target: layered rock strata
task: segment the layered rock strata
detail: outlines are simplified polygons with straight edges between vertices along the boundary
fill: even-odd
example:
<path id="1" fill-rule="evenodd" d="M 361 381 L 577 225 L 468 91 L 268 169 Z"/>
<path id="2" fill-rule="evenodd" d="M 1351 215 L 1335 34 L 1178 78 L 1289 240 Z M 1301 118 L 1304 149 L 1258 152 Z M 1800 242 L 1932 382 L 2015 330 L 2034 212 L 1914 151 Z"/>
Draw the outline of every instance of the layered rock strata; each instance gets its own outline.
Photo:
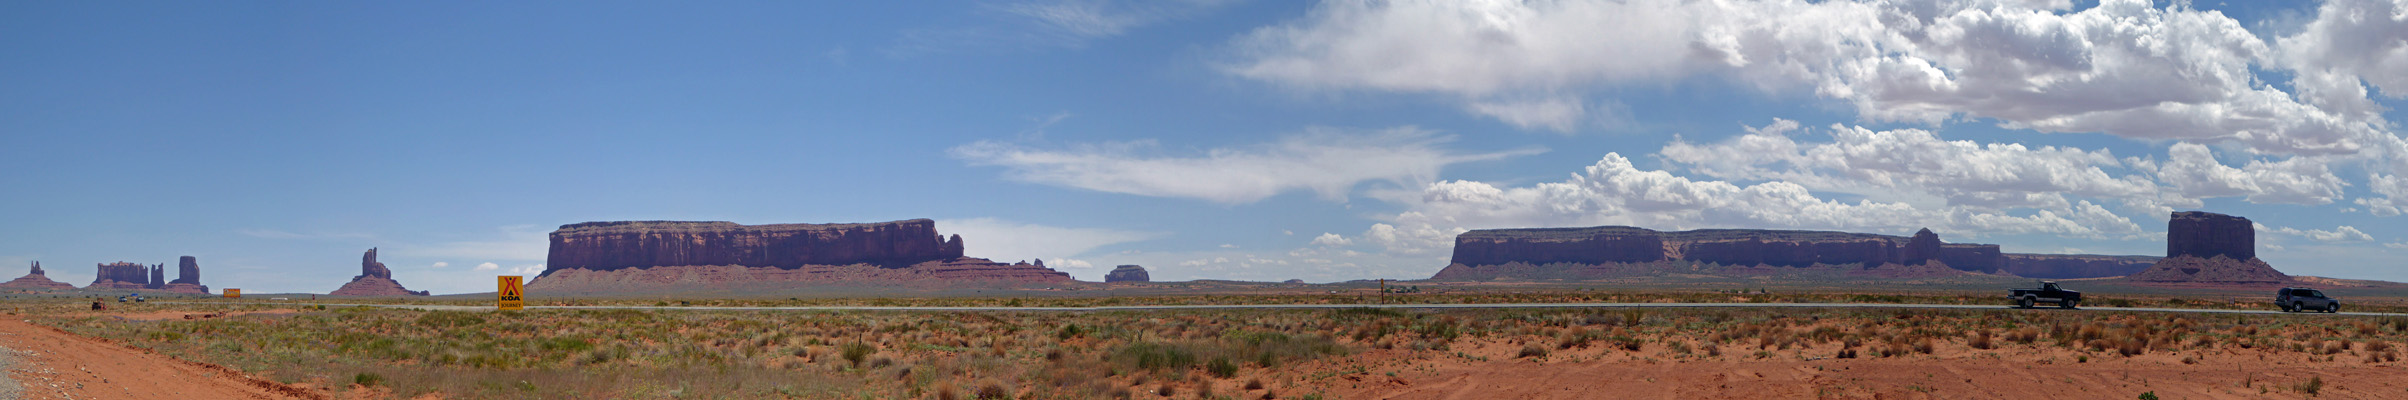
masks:
<path id="1" fill-rule="evenodd" d="M 2077 254 L 2071 255 L 2045 254 L 2007 254 L 2003 272 L 2022 277 L 2049 279 L 2066 279 L 2126 276 L 2147 269 L 2163 257 L 2152 256 L 2130 256 Z"/>
<path id="2" fill-rule="evenodd" d="M 75 289 L 72 285 L 63 282 L 59 282 L 49 279 L 37 260 L 34 262 L 28 275 L 0 284 L 0 288 L 25 289 Z"/>
<path id="3" fill-rule="evenodd" d="M 1067 274 L 1026 262 L 1008 264 L 964 256 L 961 236 L 940 236 L 932 219 L 915 219 L 880 223 L 744 225 L 728 222 L 637 221 L 593 222 L 564 225 L 552 233 L 546 271 L 527 288 L 531 291 L 594 291 L 791 286 L 795 284 L 876 284 L 922 283 L 940 286 L 955 284 L 1061 284 L 1073 282 Z"/>
<path id="4" fill-rule="evenodd" d="M 1685 268 L 1690 262 L 1745 267 L 1793 267 L 1855 265 L 1883 275 L 1933 275 L 1952 270 L 2058 279 L 2123 276 L 2145 269 L 2160 257 L 2004 253 L 1998 245 L 1947 243 L 1927 228 L 1907 237 L 1849 232 L 1717 229 L 1667 232 L 1624 226 L 1581 228 L 1503 229 L 1472 231 L 1458 236 L 1453 262 L 1432 279 L 1491 279 L 1503 277 L 1562 279 L 1643 274 L 1666 268 Z M 1919 267 L 1931 265 L 1946 266 L 1942 270 L 1896 269 L 1889 266 Z M 1490 268 L 1514 263 L 1513 268 Z"/>
<path id="5" fill-rule="evenodd" d="M 120 261 L 113 263 L 97 264 L 96 279 L 85 288 L 95 289 L 145 289 L 149 287 L 150 268 L 145 265 Z"/>
<path id="6" fill-rule="evenodd" d="M 1147 270 L 1138 265 L 1119 265 L 1105 276 L 1105 282 L 1150 282 L 1150 276 Z"/>
<path id="7" fill-rule="evenodd" d="M 1943 243 L 1927 229 L 1912 237 L 1820 231 L 1752 230 L 1720 229 L 1667 232 L 1623 226 L 1579 228 L 1503 229 L 1471 231 L 1458 236 L 1451 265 L 1432 279 L 1482 279 L 1493 274 L 1480 271 L 1483 267 L 1519 263 L 1528 265 L 1565 264 L 1594 265 L 1685 261 L 1737 266 L 1805 267 L 1820 265 L 1856 265 L 1867 268 L 1890 264 L 1917 266 L 1935 263 L 1966 271 L 1995 272 L 2002 268 L 2004 258 L 1996 245 Z"/>
<path id="8" fill-rule="evenodd" d="M 891 268 L 964 256 L 958 234 L 948 240 L 937 233 L 932 220 L 916 219 L 881 223 L 740 225 L 732 222 L 635 221 L 593 222 L 565 225 L 550 234 L 551 241 L 546 270 L 572 269 L 595 270 L 697 265 L 740 265 L 754 267 L 795 268 L 806 265 L 837 265 L 868 264 Z"/>
<path id="9" fill-rule="evenodd" d="M 337 296 L 425 296 L 430 293 L 424 291 L 412 291 L 408 290 L 391 277 L 391 270 L 377 260 L 377 248 L 372 248 L 364 253 L 361 267 L 362 273 L 349 282 L 329 294 Z"/>
<path id="10" fill-rule="evenodd" d="M 2291 277 L 2276 270 L 2254 255 L 2254 223 L 2243 217 L 2212 213 L 2192 211 L 2173 213 L 2169 221 L 2167 256 L 2146 269 L 2128 276 L 2127 280 L 2146 283 L 2233 285 L 2276 285 L 2292 281 Z"/>
<path id="11" fill-rule="evenodd" d="M 564 269 L 550 270 L 528 285 L 527 291 L 545 293 L 591 293 L 702 290 L 769 290 L 823 286 L 866 286 L 941 289 L 963 287 L 1024 286 L 1072 283 L 1070 275 L 1026 263 L 998 263 L 986 259 L 965 257 L 919 263 L 899 268 L 885 268 L 863 264 L 843 265 L 807 265 L 791 268 L 734 266 L 672 266 L 607 270 Z"/>
<path id="12" fill-rule="evenodd" d="M 2167 257 L 2191 256 L 2204 259 L 2221 256 L 2234 260 L 2256 259 L 2254 241 L 2254 223 L 2247 218 L 2222 214 L 2194 211 L 2171 213 L 2167 237 Z"/>

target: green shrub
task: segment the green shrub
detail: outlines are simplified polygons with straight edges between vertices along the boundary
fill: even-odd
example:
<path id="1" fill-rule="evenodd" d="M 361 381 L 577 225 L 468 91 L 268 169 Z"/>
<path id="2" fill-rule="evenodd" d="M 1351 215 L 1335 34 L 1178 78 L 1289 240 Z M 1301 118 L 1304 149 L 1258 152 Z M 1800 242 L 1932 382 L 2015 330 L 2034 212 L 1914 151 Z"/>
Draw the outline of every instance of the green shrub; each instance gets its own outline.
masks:
<path id="1" fill-rule="evenodd" d="M 1114 353 L 1116 358 L 1135 364 L 1138 368 L 1152 370 L 1189 367 L 1195 364 L 1195 356 L 1193 352 L 1182 347 L 1159 343 L 1142 342 L 1126 345 Z"/>
<path id="2" fill-rule="evenodd" d="M 1002 387 L 1000 383 L 990 382 L 980 386 L 976 393 L 976 398 L 980 400 L 992 400 L 1007 399 L 1011 398 L 1010 392 L 1006 389 Z"/>
<path id="3" fill-rule="evenodd" d="M 859 367 L 867 357 L 876 351 L 875 347 L 859 342 L 845 344 L 841 349 L 842 357 L 856 367 Z"/>
<path id="4" fill-rule="evenodd" d="M 1085 332 L 1077 324 L 1069 324 L 1064 326 L 1055 333 L 1058 340 L 1068 340 L 1077 337 L 1084 336 Z"/>
<path id="5" fill-rule="evenodd" d="M 2309 381 L 2303 382 L 2294 386 L 2295 390 L 2301 393 L 2307 394 L 2312 396 L 2320 394 L 2321 389 L 2324 385 L 2319 375 L 2311 378 Z"/>
<path id="6" fill-rule="evenodd" d="M 1238 370 L 1238 366 L 1227 358 L 1223 357 L 1216 357 L 1207 363 L 1206 369 L 1208 373 L 1216 377 L 1224 379 L 1232 378 Z"/>
<path id="7" fill-rule="evenodd" d="M 366 387 L 372 387 L 382 385 L 385 379 L 382 375 L 371 372 L 363 372 L 356 374 L 353 378 L 353 383 Z"/>
<path id="8" fill-rule="evenodd" d="M 1443 342 L 1455 340 L 1461 335 L 1459 322 L 1453 317 L 1442 318 L 1437 321 L 1421 325 L 1416 331 L 1422 338 L 1437 340 Z"/>

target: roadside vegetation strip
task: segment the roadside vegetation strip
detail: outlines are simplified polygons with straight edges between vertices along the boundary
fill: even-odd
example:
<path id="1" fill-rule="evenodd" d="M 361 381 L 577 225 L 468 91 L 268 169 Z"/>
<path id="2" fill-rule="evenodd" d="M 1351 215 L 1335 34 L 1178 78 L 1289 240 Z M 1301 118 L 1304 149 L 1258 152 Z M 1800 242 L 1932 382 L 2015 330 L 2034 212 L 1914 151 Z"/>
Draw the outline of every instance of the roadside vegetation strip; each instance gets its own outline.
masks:
<path id="1" fill-rule="evenodd" d="M 1553 290 L 1538 292 L 1436 292 L 1380 295 L 1369 289 L 1329 294 L 1262 293 L 1231 294 L 1063 296 L 1040 294 L 1011 298 L 1012 293 L 990 294 L 980 297 L 784 298 L 664 298 L 642 299 L 616 298 L 535 297 L 528 299 L 528 306 L 600 306 L 674 308 L 697 307 L 821 307 L 1008 308 L 1095 309 L 1105 307 L 1145 307 L 1211 305 L 1430 305 L 1642 303 L 1849 304 L 1922 304 L 1990 306 L 2011 304 L 2002 292 L 1941 291 L 1925 292 L 1852 293 L 1807 291 L 1767 293 L 1761 289 L 1657 292 L 1616 289 L 1580 290 Z M 2229 292 L 2184 294 L 2106 294 L 2091 292 L 2080 305 L 2084 307 L 2263 310 L 2273 309 L 2272 296 L 2244 295 Z M 494 299 L 488 298 L 445 300 L 356 298 L 262 302 L 252 299 L 176 301 L 183 304 L 240 303 L 264 305 L 404 305 L 438 309 L 494 308 Z M 2408 313 L 2408 292 L 2396 294 L 2372 293 L 2351 300 L 2345 311 Z"/>
<path id="2" fill-rule="evenodd" d="M 43 324 L 293 382 L 347 390 L 385 390 L 402 399 L 437 392 L 448 398 L 627 398 L 681 396 L 707 398 L 856 397 L 887 398 L 1070 398 L 1129 397 L 1129 391 L 1203 398 L 1371 397 L 1347 388 L 1402 386 L 1399 375 L 1423 384 L 1421 365 L 1477 367 L 1635 365 L 1672 361 L 1742 368 L 1833 363 L 1865 369 L 1893 365 L 1871 360 L 1958 365 L 2055 362 L 2059 365 L 2132 365 L 2204 373 L 2274 358 L 2290 365 L 2378 374 L 2397 370 L 2408 319 L 2349 316 L 2306 318 L 2253 314 L 2092 313 L 2058 310 L 2010 310 L 2000 306 L 1913 307 L 1731 304 L 1711 308 L 1662 303 L 1584 303 L 1615 307 L 1431 307 L 1420 305 L 1248 308 L 1242 305 L 1086 312 L 974 309 L 980 312 L 771 312 L 724 308 L 572 309 L 500 313 L 341 306 L 200 320 L 130 320 L 66 311 L 34 317 Z"/>
<path id="3" fill-rule="evenodd" d="M 1073 312 L 1183 310 L 1323 310 L 1364 308 L 1379 309 L 1469 309 L 1692 308 L 1877 308 L 1991 310 L 2021 310 L 2013 305 L 1916 304 L 1896 303 L 1498 303 L 1494 304 L 1230 304 L 1208 305 L 1145 305 L 1078 307 L 873 306 L 526 306 L 532 310 L 636 310 L 689 311 L 910 311 L 933 312 Z M 2290 314 L 2278 309 L 2249 310 L 2245 309 L 2134 307 L 2099 307 L 2093 306 L 2061 311 L 2104 311 L 2249 314 Z M 436 311 L 495 311 L 492 306 L 329 303 L 315 305 L 333 307 L 366 307 Z M 2307 313 L 2313 315 L 2400 317 L 2408 313 L 2358 312 L 2343 312 L 2331 314 Z M 278 303 L 240 303 L 247 304 L 274 305 Z M 2042 311 L 2057 310 L 2052 307 L 2037 309 Z"/>

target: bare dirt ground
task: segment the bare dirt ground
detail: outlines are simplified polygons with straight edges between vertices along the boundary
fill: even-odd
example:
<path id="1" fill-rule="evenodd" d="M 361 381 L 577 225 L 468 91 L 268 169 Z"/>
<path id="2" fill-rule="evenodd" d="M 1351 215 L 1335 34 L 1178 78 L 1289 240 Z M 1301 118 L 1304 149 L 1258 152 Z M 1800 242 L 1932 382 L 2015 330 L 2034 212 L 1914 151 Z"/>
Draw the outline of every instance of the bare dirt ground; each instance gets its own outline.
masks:
<path id="1" fill-rule="evenodd" d="M 2408 370 L 2390 364 L 2366 364 L 2345 355 L 2328 362 L 2322 357 L 2247 349 L 2187 351 L 2126 357 L 2059 348 L 2008 348 L 1985 350 L 1945 345 L 1935 353 L 1885 358 L 1831 359 L 1837 345 L 1776 352 L 1762 359 L 1745 356 L 1710 359 L 1682 357 L 1656 347 L 1637 352 L 1608 349 L 1561 350 L 1540 358 L 1517 358 L 1518 344 L 1477 340 L 1448 352 L 1382 350 L 1300 366 L 1321 378 L 1301 382 L 1343 399 L 1584 399 L 1588 398 L 1685 399 L 1843 398 L 1852 399 L 1986 399 L 2035 398 L 2132 399 L 2147 391 L 2168 399 L 2311 398 L 2302 388 L 2312 379 L 2321 379 L 2315 398 L 2408 398 Z M 1733 347 L 1725 353 L 1757 351 Z"/>
<path id="2" fill-rule="evenodd" d="M 17 318 L 0 318 L 0 346 L 20 351 L 18 368 L 9 374 L 23 386 L 22 396 L 27 399 L 323 399 L 328 397 L 320 393 L 246 375 L 224 367 L 187 361 L 27 323 Z"/>

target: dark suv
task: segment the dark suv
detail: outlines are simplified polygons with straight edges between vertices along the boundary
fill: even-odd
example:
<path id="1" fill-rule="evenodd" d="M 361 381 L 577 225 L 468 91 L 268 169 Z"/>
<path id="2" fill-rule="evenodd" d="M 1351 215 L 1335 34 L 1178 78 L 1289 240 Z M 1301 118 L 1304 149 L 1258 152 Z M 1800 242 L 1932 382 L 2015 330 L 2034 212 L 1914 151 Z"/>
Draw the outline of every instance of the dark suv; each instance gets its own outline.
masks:
<path id="1" fill-rule="evenodd" d="M 2338 312 L 2340 308 L 2340 302 L 2336 299 L 2328 297 L 2319 290 L 2304 288 L 2284 288 L 2278 290 L 2275 301 L 2280 308 L 2287 312 L 2320 311 L 2329 313 Z"/>

